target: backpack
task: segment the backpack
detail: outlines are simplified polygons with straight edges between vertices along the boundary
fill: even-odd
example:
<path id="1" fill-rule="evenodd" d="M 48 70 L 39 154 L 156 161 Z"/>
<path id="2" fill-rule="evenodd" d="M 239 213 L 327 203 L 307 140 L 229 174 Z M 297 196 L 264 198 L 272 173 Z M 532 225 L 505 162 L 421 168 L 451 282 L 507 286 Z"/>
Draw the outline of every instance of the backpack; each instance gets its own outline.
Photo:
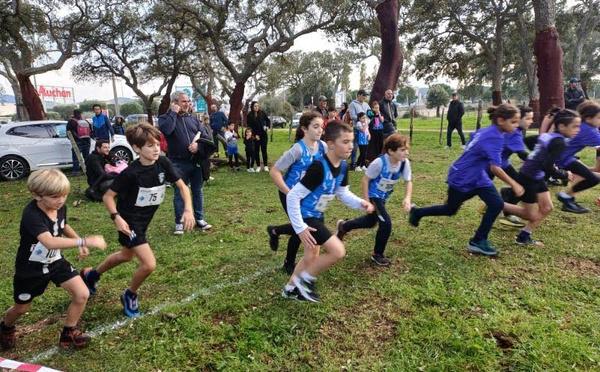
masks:
<path id="1" fill-rule="evenodd" d="M 82 120 L 77 120 L 77 125 L 76 130 L 77 136 L 79 139 L 86 138 L 90 138 L 91 134 L 91 127 L 89 123 L 87 120 L 81 119 Z"/>

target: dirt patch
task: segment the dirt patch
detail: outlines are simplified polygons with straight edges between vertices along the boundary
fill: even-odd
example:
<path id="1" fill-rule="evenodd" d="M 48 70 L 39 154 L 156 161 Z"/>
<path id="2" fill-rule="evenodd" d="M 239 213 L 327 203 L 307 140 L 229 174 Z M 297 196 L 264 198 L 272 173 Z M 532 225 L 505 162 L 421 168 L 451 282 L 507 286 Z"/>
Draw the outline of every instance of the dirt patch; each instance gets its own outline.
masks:
<path id="1" fill-rule="evenodd" d="M 558 261 L 559 264 L 557 265 L 561 271 L 566 272 L 573 274 L 577 276 L 600 276 L 600 263 L 589 259 L 574 257 L 564 257 Z"/>
<path id="2" fill-rule="evenodd" d="M 17 328 L 17 336 L 22 337 L 28 335 L 32 333 L 36 333 L 50 325 L 54 324 L 60 321 L 65 316 L 61 315 L 55 315 L 41 320 L 33 324 L 29 325 L 19 325 Z"/>
<path id="3" fill-rule="evenodd" d="M 514 349 L 518 342 L 518 339 L 516 335 L 512 333 L 507 334 L 501 331 L 492 331 L 489 336 L 494 338 L 497 346 L 503 350 L 509 350 Z"/>
<path id="4" fill-rule="evenodd" d="M 225 311 L 223 312 L 216 313 L 212 315 L 212 323 L 215 325 L 222 325 L 226 324 L 233 325 L 238 323 L 239 319 L 238 314 L 232 313 L 234 312 Z"/>

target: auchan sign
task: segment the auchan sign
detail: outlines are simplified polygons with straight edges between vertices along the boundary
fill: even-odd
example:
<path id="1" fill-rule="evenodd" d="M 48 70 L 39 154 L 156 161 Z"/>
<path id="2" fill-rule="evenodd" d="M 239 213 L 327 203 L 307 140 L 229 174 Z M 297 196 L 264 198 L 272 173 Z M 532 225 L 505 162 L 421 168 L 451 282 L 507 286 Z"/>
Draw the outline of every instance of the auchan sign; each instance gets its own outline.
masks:
<path id="1" fill-rule="evenodd" d="M 46 86 L 40 85 L 38 88 L 38 92 L 44 99 L 56 102 L 59 101 L 65 102 L 69 101 L 70 102 L 75 102 L 74 93 L 74 89 L 70 87 L 66 87 Z"/>

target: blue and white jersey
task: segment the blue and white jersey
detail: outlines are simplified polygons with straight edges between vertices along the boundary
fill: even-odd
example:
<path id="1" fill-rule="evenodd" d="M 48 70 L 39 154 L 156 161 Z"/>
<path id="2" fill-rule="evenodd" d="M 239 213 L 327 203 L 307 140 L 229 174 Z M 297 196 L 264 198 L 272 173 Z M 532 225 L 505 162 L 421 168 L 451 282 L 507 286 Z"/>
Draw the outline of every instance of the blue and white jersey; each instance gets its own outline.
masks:
<path id="1" fill-rule="evenodd" d="M 317 160 L 322 164 L 323 170 L 323 180 L 320 186 L 319 186 L 301 201 L 300 206 L 302 218 L 323 218 L 323 214 L 326 209 L 329 202 L 335 198 L 335 192 L 338 187 L 340 187 L 346 174 L 347 165 L 345 160 L 342 160 L 340 167 L 340 171 L 337 177 L 334 177 L 331 169 L 327 160 L 324 156 Z"/>
<path id="2" fill-rule="evenodd" d="M 521 173 L 535 180 L 541 180 L 545 178 L 544 164 L 550 156 L 549 150 L 549 146 L 552 141 L 557 138 L 566 139 L 559 133 L 554 132 L 550 133 L 545 133 L 540 135 L 533 151 L 529 155 L 520 170 Z M 556 162 L 558 159 L 554 159 Z"/>
<path id="3" fill-rule="evenodd" d="M 400 179 L 406 165 L 406 161 L 402 162 L 399 169 L 394 173 L 392 169 L 388 157 L 384 155 L 378 156 L 382 163 L 381 170 L 377 177 L 369 181 L 369 198 L 375 198 L 387 200 L 393 191 L 394 185 L 399 182 Z"/>
<path id="4" fill-rule="evenodd" d="M 313 161 L 321 159 L 326 154 L 326 149 L 323 142 L 321 141 L 318 142 L 319 150 L 314 155 L 303 140 L 296 142 L 301 146 L 302 152 L 301 157 L 290 166 L 284 177 L 284 181 L 290 189 L 297 183 L 301 180 L 309 166 L 313 163 Z"/>

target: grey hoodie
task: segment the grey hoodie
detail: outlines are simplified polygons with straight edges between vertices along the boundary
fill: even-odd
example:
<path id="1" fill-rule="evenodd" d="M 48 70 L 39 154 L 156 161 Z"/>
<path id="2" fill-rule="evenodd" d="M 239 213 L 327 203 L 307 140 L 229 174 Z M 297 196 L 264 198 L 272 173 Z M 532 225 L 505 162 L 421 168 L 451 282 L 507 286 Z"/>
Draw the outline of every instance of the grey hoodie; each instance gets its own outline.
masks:
<path id="1" fill-rule="evenodd" d="M 366 101 L 362 103 L 355 99 L 350 103 L 349 110 L 348 108 L 354 127 L 355 128 L 356 128 L 358 119 L 357 116 L 360 112 L 364 112 L 366 115 L 368 110 L 370 110 L 370 106 L 369 105 Z"/>

